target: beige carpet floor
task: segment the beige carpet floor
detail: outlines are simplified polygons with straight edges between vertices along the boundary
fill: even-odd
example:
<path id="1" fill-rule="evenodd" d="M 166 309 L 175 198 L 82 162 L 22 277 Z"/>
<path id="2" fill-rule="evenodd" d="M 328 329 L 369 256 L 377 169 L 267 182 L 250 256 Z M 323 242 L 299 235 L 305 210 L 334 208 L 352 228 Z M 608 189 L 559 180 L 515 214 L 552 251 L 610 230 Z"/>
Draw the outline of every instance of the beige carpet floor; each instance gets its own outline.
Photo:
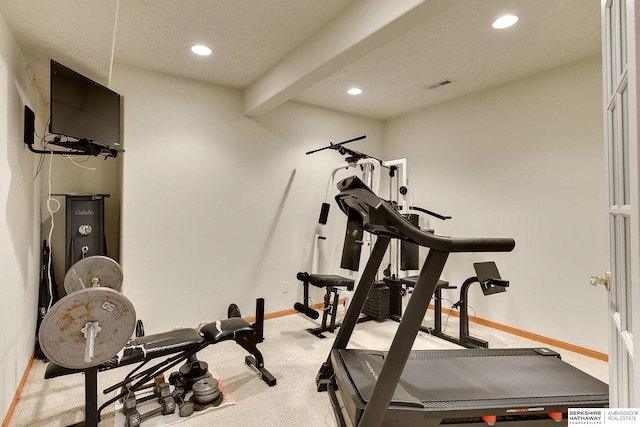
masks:
<path id="1" fill-rule="evenodd" d="M 315 377 L 321 364 L 326 358 L 333 342 L 334 333 L 322 340 L 308 333 L 305 328 L 316 327 L 318 323 L 298 314 L 265 321 L 265 341 L 258 346 L 264 355 L 266 368 L 277 378 L 277 385 L 269 388 L 244 361 L 246 352 L 232 341 L 208 347 L 199 353 L 199 358 L 207 362 L 218 374 L 225 388 L 236 403 L 217 409 L 179 420 L 181 427 L 213 426 L 250 427 L 260 426 L 323 427 L 336 425 L 327 394 L 316 392 Z M 8 426 L 50 427 L 65 426 L 84 420 L 84 374 L 78 374 L 44 380 L 46 364 L 36 359 Z M 388 349 L 398 324 L 392 321 L 379 322 L 371 321 L 358 325 L 351 341 L 350 348 Z M 471 334 L 488 341 L 491 348 L 542 347 L 549 346 L 479 325 L 471 323 Z M 608 383 L 608 363 L 560 349 L 556 349 L 565 361 L 603 381 Z M 415 349 L 460 348 L 453 344 L 421 332 L 414 345 Z M 128 371 L 126 367 L 99 373 L 97 386 L 101 390 L 123 379 Z M 114 404 L 102 413 L 101 427 L 114 427 Z M 449 334 L 455 334 L 457 330 L 457 318 L 451 317 L 447 326 Z M 106 401 L 112 395 L 99 394 L 99 404 Z M 424 323 L 430 325 L 431 320 L 428 316 Z"/>

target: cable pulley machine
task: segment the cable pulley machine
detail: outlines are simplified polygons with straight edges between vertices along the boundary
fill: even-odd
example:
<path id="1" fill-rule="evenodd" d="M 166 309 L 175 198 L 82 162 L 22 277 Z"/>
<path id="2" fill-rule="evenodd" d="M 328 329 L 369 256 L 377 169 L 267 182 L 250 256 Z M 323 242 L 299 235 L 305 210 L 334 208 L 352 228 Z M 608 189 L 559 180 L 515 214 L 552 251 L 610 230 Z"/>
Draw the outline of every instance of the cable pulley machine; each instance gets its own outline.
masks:
<path id="1" fill-rule="evenodd" d="M 322 321 L 319 327 L 308 330 L 318 337 L 325 338 L 324 332 L 333 332 L 340 324 L 335 322 L 341 290 L 350 296 L 360 273 L 360 266 L 365 264 L 369 256 L 372 243 L 371 236 L 365 235 L 351 221 L 347 221 L 340 268 L 353 272 L 349 277 L 333 274 L 317 274 L 321 242 L 327 239 L 319 232 L 314 235 L 311 272 L 298 272 L 297 277 L 303 284 L 303 302 L 295 302 L 294 309 L 312 319 L 318 319 L 319 313 L 310 305 L 309 285 L 325 290 Z M 346 157 L 344 162 L 334 166 L 331 171 L 318 222 L 321 226 L 327 224 L 331 199 L 335 191 L 336 174 L 342 170 L 360 167 L 362 180 L 376 192 L 380 185 L 382 169 L 388 169 L 390 178 L 390 192 L 394 194 L 394 200 L 402 199 L 405 212 L 408 208 L 405 199 L 407 188 L 406 159 L 386 161 L 345 146 L 347 144 L 365 139 L 366 134 L 337 143 L 330 143 L 326 146 L 306 152 L 306 156 L 326 150 L 334 150 Z M 394 183 L 398 186 L 394 191 L 391 187 Z M 348 295 L 344 301 L 350 301 Z"/>

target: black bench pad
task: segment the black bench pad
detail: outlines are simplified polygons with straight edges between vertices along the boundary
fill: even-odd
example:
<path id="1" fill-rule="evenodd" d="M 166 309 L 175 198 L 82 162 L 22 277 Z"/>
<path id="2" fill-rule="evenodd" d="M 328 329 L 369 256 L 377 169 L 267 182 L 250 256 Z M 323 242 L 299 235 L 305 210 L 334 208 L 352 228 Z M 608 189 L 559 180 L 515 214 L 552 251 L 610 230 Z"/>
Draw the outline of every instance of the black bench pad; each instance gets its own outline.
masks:
<path id="1" fill-rule="evenodd" d="M 179 329 L 132 339 L 126 345 L 120 360 L 116 357 L 98 366 L 98 370 L 101 371 L 153 359 L 159 357 L 197 348 L 246 335 L 255 334 L 255 330 L 249 322 L 242 318 L 232 318 L 213 322 L 203 326 L 200 331 L 192 328 Z M 82 370 L 63 368 L 50 361 L 45 372 L 45 378 L 52 378 L 73 373 L 82 372 Z"/>
<path id="2" fill-rule="evenodd" d="M 184 329 L 178 329 L 162 333 L 150 335 L 133 339 L 126 344 L 120 365 L 133 363 L 183 351 L 201 346 L 205 341 L 196 329 L 188 328 Z"/>
<path id="3" fill-rule="evenodd" d="M 325 287 L 345 287 L 349 290 L 352 290 L 354 286 L 354 280 L 337 275 L 310 274 L 309 277 L 309 283 L 312 285 L 320 288 Z"/>
<path id="4" fill-rule="evenodd" d="M 209 323 L 201 327 L 200 331 L 205 340 L 210 344 L 215 344 L 219 342 L 235 338 L 246 335 L 252 335 L 256 332 L 252 325 L 244 318 L 230 318 Z"/>
<path id="5" fill-rule="evenodd" d="M 120 359 L 116 356 L 108 361 L 98 365 L 98 370 L 102 371 L 167 355 L 195 348 L 202 346 L 205 342 L 201 335 L 196 329 L 186 328 L 137 338 L 130 340 L 124 348 L 123 354 Z M 45 379 L 71 374 L 84 371 L 80 369 L 73 369 L 65 368 L 50 362 L 47 367 L 45 373 Z"/>

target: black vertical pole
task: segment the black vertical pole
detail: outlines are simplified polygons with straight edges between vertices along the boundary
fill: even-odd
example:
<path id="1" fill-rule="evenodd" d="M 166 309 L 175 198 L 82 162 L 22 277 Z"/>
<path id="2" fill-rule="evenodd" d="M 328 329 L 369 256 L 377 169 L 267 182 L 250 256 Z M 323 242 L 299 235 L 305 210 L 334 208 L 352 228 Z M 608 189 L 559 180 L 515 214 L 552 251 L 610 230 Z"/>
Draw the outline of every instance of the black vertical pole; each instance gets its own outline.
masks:
<path id="1" fill-rule="evenodd" d="M 459 306 L 460 315 L 459 330 L 460 340 L 462 344 L 466 346 L 467 338 L 469 335 L 469 328 L 468 305 L 468 291 L 470 286 L 474 283 L 478 281 L 478 277 L 471 277 L 466 280 L 461 287 L 460 308 Z"/>
<path id="2" fill-rule="evenodd" d="M 440 288 L 437 288 L 435 292 L 435 299 L 434 322 L 434 332 L 438 333 L 442 333 L 442 292 Z"/>
<path id="3" fill-rule="evenodd" d="M 98 423 L 97 396 L 97 375 L 98 369 L 97 366 L 91 367 L 85 369 L 85 423 L 86 427 L 97 427 Z"/>
<path id="4" fill-rule="evenodd" d="M 263 330 L 264 332 L 264 322 L 265 302 L 264 298 L 258 298 L 256 301 L 256 320 L 253 325 L 256 332 L 256 343 L 260 343 L 264 341 Z"/>

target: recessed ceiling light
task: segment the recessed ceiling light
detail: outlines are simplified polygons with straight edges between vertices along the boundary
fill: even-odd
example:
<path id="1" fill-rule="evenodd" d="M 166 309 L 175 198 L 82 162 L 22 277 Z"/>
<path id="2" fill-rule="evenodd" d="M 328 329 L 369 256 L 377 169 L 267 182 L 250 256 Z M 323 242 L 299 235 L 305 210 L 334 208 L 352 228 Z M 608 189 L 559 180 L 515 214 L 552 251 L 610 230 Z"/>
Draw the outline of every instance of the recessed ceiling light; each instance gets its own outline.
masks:
<path id="1" fill-rule="evenodd" d="M 203 45 L 194 45 L 190 48 L 192 52 L 198 55 L 205 56 L 209 55 L 212 53 L 211 49 Z"/>
<path id="2" fill-rule="evenodd" d="M 492 24 L 492 27 L 496 29 L 504 29 L 512 26 L 518 22 L 518 16 L 514 15 L 504 15 L 495 20 Z"/>
<path id="3" fill-rule="evenodd" d="M 362 93 L 362 91 L 360 88 L 354 87 L 349 89 L 348 89 L 347 93 L 351 95 L 358 95 Z"/>

